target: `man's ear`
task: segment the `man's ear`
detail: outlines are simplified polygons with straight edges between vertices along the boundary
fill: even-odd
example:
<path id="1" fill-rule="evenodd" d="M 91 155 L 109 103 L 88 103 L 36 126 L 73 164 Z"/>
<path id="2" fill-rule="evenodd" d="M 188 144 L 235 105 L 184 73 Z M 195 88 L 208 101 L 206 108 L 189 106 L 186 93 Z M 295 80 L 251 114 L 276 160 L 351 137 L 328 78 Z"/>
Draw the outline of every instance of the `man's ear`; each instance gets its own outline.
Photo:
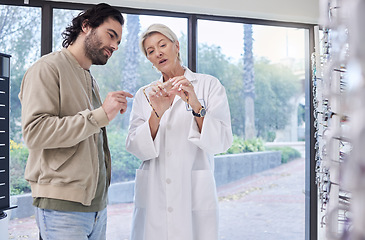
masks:
<path id="1" fill-rule="evenodd" d="M 84 20 L 82 24 L 82 30 L 84 33 L 88 33 L 89 32 L 91 28 L 88 22 L 88 20 Z"/>

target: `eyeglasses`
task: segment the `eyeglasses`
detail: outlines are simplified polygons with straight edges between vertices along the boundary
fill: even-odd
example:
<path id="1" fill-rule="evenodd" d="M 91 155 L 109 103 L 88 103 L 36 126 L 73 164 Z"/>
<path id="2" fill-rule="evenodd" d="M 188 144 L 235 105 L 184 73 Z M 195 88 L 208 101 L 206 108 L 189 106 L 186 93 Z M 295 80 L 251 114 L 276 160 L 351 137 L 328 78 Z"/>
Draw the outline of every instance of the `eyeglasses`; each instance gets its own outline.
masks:
<path id="1" fill-rule="evenodd" d="M 149 84 L 151 85 L 147 85 L 144 89 L 143 87 L 143 92 L 148 102 L 155 114 L 158 119 L 160 118 L 160 117 L 152 104 L 150 100 L 148 94 L 149 96 L 151 92 L 153 88 L 154 87 L 160 87 L 156 84 Z"/>
<path id="2" fill-rule="evenodd" d="M 171 82 L 169 81 L 167 81 L 162 83 L 158 82 L 155 82 L 148 85 L 142 89 L 143 92 L 148 102 L 155 114 L 158 119 L 161 117 L 159 115 L 152 104 L 150 99 L 148 98 L 151 96 L 152 92 L 163 91 L 167 93 L 167 92 L 171 90 L 172 86 L 173 87 Z M 189 108 L 189 97 L 188 93 L 184 91 L 184 94 L 186 97 L 187 108 Z M 181 90 L 180 88 L 179 90 Z"/>

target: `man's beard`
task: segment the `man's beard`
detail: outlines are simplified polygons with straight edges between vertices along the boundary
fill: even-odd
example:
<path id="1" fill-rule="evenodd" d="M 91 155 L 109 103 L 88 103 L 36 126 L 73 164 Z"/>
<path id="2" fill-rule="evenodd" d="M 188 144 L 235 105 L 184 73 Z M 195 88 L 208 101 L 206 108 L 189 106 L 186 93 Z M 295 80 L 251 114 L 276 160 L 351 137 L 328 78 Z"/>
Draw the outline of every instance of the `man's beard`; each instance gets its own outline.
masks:
<path id="1" fill-rule="evenodd" d="M 106 64 L 108 60 L 108 56 L 104 53 L 104 48 L 102 48 L 102 43 L 100 39 L 97 35 L 95 29 L 92 29 L 90 35 L 85 37 L 85 54 L 92 62 L 92 64 L 97 65 L 104 65 Z"/>

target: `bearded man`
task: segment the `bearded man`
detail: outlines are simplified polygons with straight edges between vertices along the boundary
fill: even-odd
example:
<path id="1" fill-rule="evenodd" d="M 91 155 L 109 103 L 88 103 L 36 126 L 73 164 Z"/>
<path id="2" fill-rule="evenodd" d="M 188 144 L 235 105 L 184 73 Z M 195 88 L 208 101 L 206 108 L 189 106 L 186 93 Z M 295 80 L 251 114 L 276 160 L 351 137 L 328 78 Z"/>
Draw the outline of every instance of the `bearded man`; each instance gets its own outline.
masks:
<path id="1" fill-rule="evenodd" d="M 111 174 L 111 161 L 105 126 L 116 117 L 117 113 L 123 114 L 127 107 L 127 97 L 134 97 L 125 91 L 109 92 L 103 103 L 100 98 L 97 82 L 92 76 L 89 69 L 92 64 L 104 66 L 117 48 L 121 41 L 124 18 L 118 10 L 106 4 L 99 4 L 81 13 L 72 20 L 72 24 L 68 26 L 63 34 L 64 40 L 62 49 L 44 56 L 31 66 L 25 74 L 21 86 L 19 96 L 22 106 L 22 128 L 24 140 L 29 150 L 29 155 L 25 172 L 25 179 L 30 183 L 38 228 L 42 239 L 63 240 L 101 240 L 106 239 L 107 205 L 108 188 L 110 184 Z"/>

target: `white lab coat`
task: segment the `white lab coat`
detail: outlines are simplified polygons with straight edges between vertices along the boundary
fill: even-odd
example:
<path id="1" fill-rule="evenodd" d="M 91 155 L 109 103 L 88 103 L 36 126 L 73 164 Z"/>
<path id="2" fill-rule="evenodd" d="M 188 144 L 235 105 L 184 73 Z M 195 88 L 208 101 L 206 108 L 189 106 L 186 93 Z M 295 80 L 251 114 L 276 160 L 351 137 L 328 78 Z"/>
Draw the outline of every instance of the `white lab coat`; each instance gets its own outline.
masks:
<path id="1" fill-rule="evenodd" d="M 129 132 L 126 141 L 126 149 L 144 162 L 136 172 L 135 193 L 135 206 L 132 227 L 131 240 L 218 240 L 218 205 L 214 174 L 214 155 L 225 151 L 232 145 L 232 135 L 229 106 L 225 90 L 217 78 L 207 75 L 194 73 L 186 68 L 184 75 L 193 85 L 198 98 L 207 110 L 201 133 L 191 111 L 187 110 L 187 105 L 180 97 L 176 96 L 171 107 L 162 116 L 157 134 L 154 141 L 151 136 L 148 120 L 152 110 L 141 89 L 135 95 L 131 114 Z"/>

